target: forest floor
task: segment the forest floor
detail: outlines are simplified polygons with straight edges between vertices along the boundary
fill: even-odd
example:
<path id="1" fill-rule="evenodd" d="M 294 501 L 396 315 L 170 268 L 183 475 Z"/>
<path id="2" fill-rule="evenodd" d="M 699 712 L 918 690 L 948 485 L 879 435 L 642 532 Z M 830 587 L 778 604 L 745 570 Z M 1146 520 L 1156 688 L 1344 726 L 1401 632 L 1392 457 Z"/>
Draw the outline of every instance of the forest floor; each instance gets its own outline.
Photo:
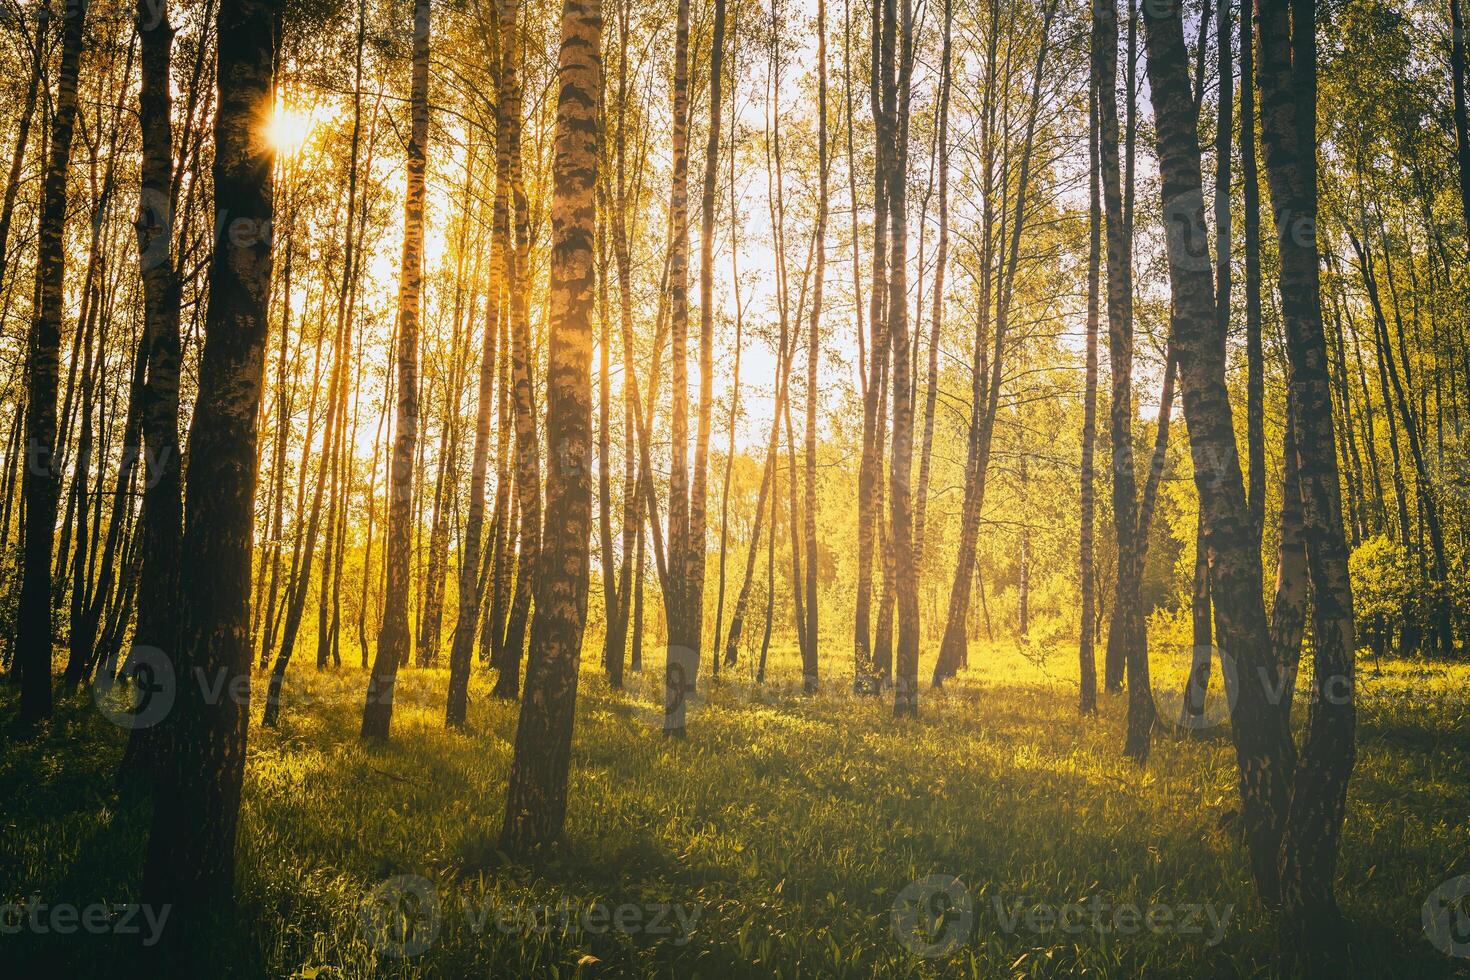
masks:
<path id="1" fill-rule="evenodd" d="M 1163 730 L 1144 771 L 1120 758 L 1125 697 L 1105 695 L 1097 718 L 1077 716 L 1073 654 L 1022 655 L 1012 648 L 975 648 L 970 667 L 940 695 L 924 689 L 919 722 L 894 723 L 890 702 L 853 698 L 844 668 L 833 663 L 816 698 L 800 695 L 795 652 L 778 650 L 765 687 L 754 686 L 743 664 L 717 684 L 702 680 L 683 742 L 661 737 L 655 668 L 632 676 L 629 692 L 613 693 L 590 663 L 581 678 L 565 847 L 533 867 L 509 865 L 496 852 L 517 707 L 491 698 L 485 673 L 473 680 L 470 734 L 442 727 L 446 671 L 404 671 L 389 744 L 365 748 L 357 736 L 365 674 L 300 668 L 290 677 L 279 730 L 262 729 L 255 698 L 238 851 L 239 922 L 219 939 L 220 975 L 305 977 L 663 975 L 692 976 L 1271 976 L 1276 938 L 1249 885 L 1238 827 L 1235 757 L 1224 725 L 1188 738 Z M 1341 850 L 1339 896 L 1349 927 L 1352 976 L 1470 976 L 1470 959 L 1445 955 L 1428 940 L 1420 911 L 1438 886 L 1470 871 L 1470 666 L 1397 661 L 1362 667 L 1357 763 Z M 120 964 L 120 928 L 61 935 L 26 909 L 136 900 L 149 804 L 118 792 L 113 774 L 127 736 L 82 693 L 64 703 L 40 739 L 0 753 L 1 968 L 59 964 L 104 972 Z M 416 930 L 379 929 L 395 899 Z M 1161 714 L 1180 677 L 1157 664 Z M 0 726 L 15 718 L 15 689 L 0 688 Z"/>

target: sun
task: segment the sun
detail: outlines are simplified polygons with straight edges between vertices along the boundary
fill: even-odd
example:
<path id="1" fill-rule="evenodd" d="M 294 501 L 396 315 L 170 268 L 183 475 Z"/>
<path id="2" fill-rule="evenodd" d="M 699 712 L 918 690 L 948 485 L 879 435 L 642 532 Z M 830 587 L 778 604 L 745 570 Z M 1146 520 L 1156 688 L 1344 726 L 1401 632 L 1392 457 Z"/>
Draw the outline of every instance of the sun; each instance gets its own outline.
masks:
<path id="1" fill-rule="evenodd" d="M 314 121 L 311 112 L 278 104 L 266 126 L 266 136 L 278 154 L 291 155 L 297 152 L 310 136 Z"/>

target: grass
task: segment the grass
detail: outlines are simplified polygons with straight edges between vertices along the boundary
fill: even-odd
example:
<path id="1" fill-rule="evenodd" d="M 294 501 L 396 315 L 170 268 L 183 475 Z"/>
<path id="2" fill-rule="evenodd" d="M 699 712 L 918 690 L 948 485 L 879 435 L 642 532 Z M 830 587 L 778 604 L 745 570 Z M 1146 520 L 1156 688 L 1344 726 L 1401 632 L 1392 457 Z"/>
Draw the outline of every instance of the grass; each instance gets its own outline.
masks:
<path id="1" fill-rule="evenodd" d="M 365 675 L 297 670 L 289 680 L 280 730 L 261 729 L 256 697 L 240 829 L 237 923 L 217 939 L 221 975 L 299 977 L 621 976 L 1271 976 L 1276 938 L 1252 893 L 1237 833 L 1234 754 L 1223 728 L 1189 739 L 1161 733 L 1145 771 L 1120 759 L 1124 697 L 1105 696 L 1097 718 L 1077 717 L 1071 653 L 1041 658 L 998 646 L 973 651 L 972 666 L 940 696 L 925 690 L 918 723 L 894 723 L 890 703 L 853 699 L 841 666 L 832 664 L 817 697 L 801 696 L 795 651 L 776 650 L 764 689 L 740 672 L 702 688 L 685 742 L 659 736 L 655 669 L 633 677 L 632 691 L 612 693 L 589 664 L 581 679 L 565 847 L 533 867 L 510 865 L 495 852 L 517 706 L 493 700 L 484 674 L 473 681 L 470 735 L 442 728 L 446 672 L 411 670 L 403 676 L 389 744 L 365 748 L 356 737 Z M 1363 669 L 1358 758 L 1342 845 L 1339 897 L 1351 927 L 1347 950 L 1356 976 L 1470 976 L 1470 960 L 1444 956 L 1424 936 L 1420 906 L 1437 885 L 1470 869 L 1470 667 L 1397 661 Z M 128 903 L 137 893 L 149 804 L 119 795 L 111 776 L 126 737 L 83 694 L 60 705 L 55 720 L 34 742 L 7 745 L 0 762 L 0 903 Z M 396 957 L 364 927 L 360 907 L 387 878 L 421 875 L 439 898 L 438 930 L 418 956 Z M 6 965 L 116 969 L 125 939 L 16 929 L 13 906 L 0 947 Z M 907 884 L 934 875 L 956 878 L 973 900 L 973 928 L 958 914 L 922 925 L 905 944 L 890 915 Z M 1112 918 L 1070 918 L 1072 933 L 1048 924 L 1048 909 L 1092 900 L 1173 917 L 1166 929 L 1099 932 Z M 597 933 L 563 926 L 563 902 L 573 922 L 597 902 L 643 926 Z M 924 958 L 924 940 L 957 934 L 956 949 Z M 15 717 L 15 690 L 0 689 L 0 725 Z M 1159 663 L 1158 691 L 1177 690 L 1179 673 Z"/>

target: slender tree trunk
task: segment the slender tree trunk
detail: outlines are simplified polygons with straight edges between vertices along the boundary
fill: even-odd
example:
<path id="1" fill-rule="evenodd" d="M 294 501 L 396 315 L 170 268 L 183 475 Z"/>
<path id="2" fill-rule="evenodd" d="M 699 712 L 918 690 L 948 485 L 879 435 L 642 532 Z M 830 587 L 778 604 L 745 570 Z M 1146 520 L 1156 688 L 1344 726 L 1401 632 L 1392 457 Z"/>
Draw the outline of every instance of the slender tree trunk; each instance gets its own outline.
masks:
<path id="1" fill-rule="evenodd" d="M 1216 299 L 1218 341 L 1222 347 L 1226 345 L 1230 327 L 1232 282 L 1231 154 L 1234 100 L 1233 23 L 1230 0 L 1217 0 L 1215 21 L 1217 74 L 1215 157 L 1216 166 L 1213 203 L 1215 241 Z M 1192 626 L 1192 665 L 1189 682 L 1196 685 L 1201 707 L 1207 689 L 1213 633 L 1211 590 L 1202 519 L 1196 518 L 1196 559 L 1191 604 Z M 1201 43 L 1198 56 L 1202 64 L 1205 58 L 1205 45 Z M 1256 480 L 1256 467 L 1252 464 L 1249 479 Z M 1147 549 L 1146 532 L 1140 542 L 1140 548 Z M 1253 511 L 1252 515 L 1260 525 L 1261 517 Z M 1248 505 L 1253 502 L 1248 487 Z M 1195 703 L 1186 699 L 1186 706 Z"/>
<path id="2" fill-rule="evenodd" d="M 641 521 L 638 527 L 635 551 L 635 572 L 633 610 L 631 633 L 631 649 L 629 655 L 629 669 L 635 673 L 641 672 L 642 661 L 644 611 L 645 545 L 644 530 Z"/>
<path id="3" fill-rule="evenodd" d="M 1178 723 L 1185 732 L 1192 732 L 1200 727 L 1204 715 L 1212 667 L 1213 639 L 1212 605 L 1209 581 L 1208 549 L 1203 518 L 1196 520 L 1195 559 L 1192 575 L 1191 608 L 1192 631 L 1191 666 L 1187 677 Z"/>
<path id="4" fill-rule="evenodd" d="M 700 398 L 695 427 L 695 443 L 684 566 L 688 582 L 688 595 L 685 601 L 688 633 L 695 666 L 702 657 L 704 594 L 706 570 L 709 447 L 712 425 L 714 362 L 713 347 L 714 321 L 713 271 L 715 227 L 715 203 L 722 108 L 722 80 L 725 48 L 726 0 L 715 0 L 710 65 L 710 112 L 701 203 L 700 330 L 699 340 Z"/>
<path id="5" fill-rule="evenodd" d="M 1240 145 L 1242 169 L 1243 227 L 1244 243 L 1247 383 L 1248 509 L 1257 529 L 1258 542 L 1264 525 L 1266 485 L 1264 406 L 1264 356 L 1262 336 L 1259 178 L 1256 143 L 1254 20 L 1248 7 L 1243 5 L 1241 21 L 1240 65 L 1241 81 L 1240 104 Z"/>
<path id="6" fill-rule="evenodd" d="M 450 657 L 450 676 L 446 708 L 446 724 L 455 727 L 465 727 L 468 699 L 468 687 L 475 633 L 480 617 L 482 594 L 480 571 L 491 424 L 497 351 L 497 332 L 501 319 L 500 297 L 507 223 L 507 184 L 503 178 L 508 170 L 508 149 L 500 147 L 497 139 L 497 169 L 492 214 L 492 229 L 478 388 L 476 423 L 468 507 L 458 582 L 459 604 Z M 506 488 L 502 485 L 497 487 L 497 502 Z M 491 547 L 495 546 L 495 536 L 492 530 Z"/>
<path id="7" fill-rule="evenodd" d="M 1019 264 L 1021 238 L 1026 225 L 1026 214 L 1036 126 L 1040 112 L 1042 84 L 1056 4 L 1050 1 L 1044 8 L 1040 46 L 1034 68 L 1012 215 L 1003 220 L 1003 234 L 1009 234 L 1009 241 L 1001 241 L 992 287 L 990 238 L 993 219 L 988 205 L 983 218 L 980 297 L 972 372 L 972 413 L 956 570 L 950 592 L 945 631 L 932 678 L 935 687 L 956 673 L 967 657 L 967 627 L 971 603 L 971 588 L 976 574 L 979 525 L 986 492 L 991 448 L 999 405 L 1013 285 Z M 995 129 L 995 100 L 987 94 L 984 146 L 986 188 L 996 176 L 1004 187 L 1004 172 L 992 173 L 995 139 L 1006 140 L 1005 131 Z M 994 336 L 988 365 L 984 354 L 992 290 L 996 296 Z M 998 41 L 998 27 L 989 40 L 992 61 Z M 994 76 L 987 80 L 987 89 L 994 93 Z"/>
<path id="8" fill-rule="evenodd" d="M 1144 6 L 1148 77 L 1156 120 L 1162 201 L 1171 224 L 1167 242 L 1173 309 L 1173 346 L 1179 363 L 1181 388 L 1216 597 L 1215 615 L 1221 647 L 1232 654 L 1239 681 L 1231 728 L 1239 766 L 1244 830 L 1258 892 L 1268 907 L 1276 903 L 1279 893 L 1278 856 L 1294 752 L 1290 737 L 1272 699 L 1273 681 L 1261 581 L 1261 557 L 1249 515 L 1226 384 L 1223 351 L 1218 342 L 1212 266 L 1205 229 L 1196 107 L 1189 89 L 1188 66 L 1178 0 L 1163 0 Z"/>
<path id="9" fill-rule="evenodd" d="M 1281 859 L 1284 947 L 1320 965 L 1338 943 L 1334 879 L 1348 783 L 1355 761 L 1354 665 L 1356 642 L 1328 366 L 1320 303 L 1319 256 L 1314 232 L 1317 212 L 1316 119 L 1316 33 L 1314 0 L 1258 0 L 1258 82 L 1262 98 L 1262 141 L 1276 220 L 1281 270 L 1281 312 L 1286 330 L 1295 446 L 1312 596 L 1314 671 L 1307 737 L 1293 783 Z"/>
<path id="10" fill-rule="evenodd" d="M 872 590 L 872 568 L 879 515 L 883 452 L 879 431 L 884 410 L 884 387 L 880 379 L 885 375 L 889 354 L 889 337 L 885 308 L 888 249 L 888 138 L 886 134 L 888 114 L 885 109 L 884 79 L 891 76 L 891 42 L 885 57 L 883 11 L 886 0 L 875 0 L 871 5 L 871 50 L 870 97 L 874 118 L 873 225 L 872 280 L 870 284 L 868 363 L 865 381 L 862 450 L 858 479 L 858 547 L 854 626 L 854 693 L 877 695 L 881 686 L 874 657 L 871 618 Z"/>
<path id="11" fill-rule="evenodd" d="M 47 164 L 43 183 L 36 266 L 38 306 L 32 322 L 27 350 L 26 457 L 23 485 L 25 512 L 22 580 L 17 626 L 16 663 L 20 676 L 20 720 L 32 724 L 51 715 L 52 604 L 51 572 L 55 519 L 60 492 L 60 471 L 55 456 L 57 444 L 57 403 L 61 333 L 64 304 L 65 247 L 64 239 L 71 144 L 76 116 L 79 66 L 87 3 L 67 4 L 63 14 L 61 57 Z"/>
<path id="12" fill-rule="evenodd" d="M 928 351 L 925 404 L 919 480 L 915 506 L 915 538 L 916 564 L 922 573 L 922 562 L 926 541 L 926 525 L 935 414 L 937 406 L 939 367 L 938 355 L 946 294 L 945 285 L 949 251 L 949 209 L 948 202 L 949 146 L 948 121 L 951 85 L 953 0 L 945 0 L 937 118 L 937 154 L 939 206 L 937 246 Z"/>
<path id="13" fill-rule="evenodd" d="M 286 206 L 287 193 L 284 187 L 279 194 L 277 211 L 286 211 L 284 242 L 281 248 L 281 342 L 278 350 L 276 383 L 278 388 L 274 454 L 274 515 L 271 527 L 270 545 L 272 554 L 270 577 L 264 600 L 264 621 L 259 658 L 261 670 L 269 664 L 283 610 L 278 606 L 277 599 L 282 569 L 282 551 L 284 544 L 284 517 L 286 490 L 286 461 L 294 402 L 292 391 L 300 365 L 293 363 L 290 383 L 287 373 L 292 308 L 291 293 L 294 251 L 294 210 Z M 313 361 L 312 380 L 308 401 L 306 445 L 310 443 L 319 375 L 321 338 L 319 334 Z M 299 573 L 300 549 L 299 523 L 293 538 L 292 560 L 286 595 L 289 600 L 295 576 Z M 297 481 L 296 514 L 301 512 L 305 482 L 304 478 Z M 303 337 L 298 330 L 295 361 L 299 361 Z"/>
<path id="14" fill-rule="evenodd" d="M 483 664 L 499 670 L 504 651 L 505 630 L 513 569 L 513 526 L 517 515 L 511 471 L 510 440 L 513 428 L 510 389 L 509 318 L 503 302 L 503 290 L 499 329 L 499 366 L 496 457 L 497 463 L 495 504 L 493 510 L 491 542 L 492 556 L 489 573 L 490 600 L 480 639 L 480 658 Z"/>
<path id="15" fill-rule="evenodd" d="M 358 629 L 361 665 L 364 670 L 368 669 L 369 662 L 366 624 L 367 610 L 372 592 L 373 581 L 378 578 L 373 557 L 374 532 L 376 524 L 377 466 L 382 450 L 384 425 L 388 418 L 388 406 L 393 402 L 394 382 L 391 362 L 386 366 L 383 384 L 384 396 L 380 409 L 377 429 L 374 440 L 372 461 L 367 489 L 368 519 L 361 586 L 361 598 L 358 611 Z M 396 348 L 397 327 L 396 323 L 390 334 L 389 349 Z M 381 624 L 377 618 L 380 607 L 375 607 L 375 629 Z"/>
<path id="16" fill-rule="evenodd" d="M 898 72 L 889 184 L 891 233 L 889 269 L 888 320 L 892 336 L 894 405 L 889 497 L 894 551 L 898 631 L 895 661 L 895 717 L 916 717 L 918 712 L 918 672 L 919 616 L 913 542 L 913 522 L 910 489 L 912 453 L 913 405 L 909 395 L 911 383 L 907 289 L 907 151 L 913 56 L 913 15 L 911 0 L 896 0 L 902 3 L 901 27 L 898 40 Z"/>
<path id="17" fill-rule="evenodd" d="M 788 395 L 789 375 L 794 357 L 795 343 L 778 352 L 778 375 L 771 427 L 767 443 L 761 483 L 754 512 L 742 584 L 734 606 L 729 630 L 725 643 L 724 662 L 727 667 L 735 666 L 738 656 L 739 642 L 742 635 L 753 583 L 767 501 L 771 494 L 779 458 L 779 428 Z M 767 533 L 774 534 L 774 527 Z"/>
<path id="18" fill-rule="evenodd" d="M 682 703 L 684 685 L 690 684 L 689 672 L 697 666 L 698 631 L 697 616 L 690 610 L 690 584 L 686 578 L 690 556 L 690 495 L 688 397 L 688 296 L 689 238 L 688 219 L 689 17 L 689 0 L 678 0 L 677 8 L 672 101 L 672 177 L 669 215 L 671 242 L 669 278 L 672 345 L 671 454 L 667 542 L 670 567 L 682 570 L 671 582 L 664 601 L 667 630 L 665 708 Z M 684 737 L 683 714 L 676 711 L 666 712 L 665 733 L 674 737 Z"/>
<path id="19" fill-rule="evenodd" d="M 520 510 L 519 546 L 514 590 L 511 600 L 499 673 L 493 692 L 499 698 L 516 698 L 520 690 L 520 669 L 538 567 L 541 542 L 541 477 L 532 374 L 533 354 L 527 310 L 526 279 L 529 273 L 529 205 L 523 188 L 521 147 L 522 101 L 519 0 L 504 0 L 499 16 L 502 50 L 503 99 L 506 103 L 506 138 L 509 145 L 511 199 L 514 206 L 514 246 L 507 246 L 505 275 L 510 311 L 512 383 L 511 393 L 515 430 L 516 491 Z"/>
<path id="20" fill-rule="evenodd" d="M 742 304 L 739 273 L 739 241 L 740 215 L 738 210 L 735 162 L 737 114 L 736 110 L 737 80 L 732 79 L 728 188 L 730 197 L 731 249 L 731 281 L 735 318 L 734 356 L 726 462 L 721 495 L 721 516 L 716 617 L 716 627 L 711 659 L 713 675 L 718 678 L 723 646 L 722 641 L 726 584 L 726 569 L 730 488 L 736 450 L 736 427 L 740 413 L 740 372 L 743 347 L 744 308 Z M 737 42 L 732 35 L 732 45 Z"/>
<path id="21" fill-rule="evenodd" d="M 429 550 L 417 647 L 419 666 L 428 667 L 437 665 L 441 644 L 444 594 L 448 555 L 450 510 L 454 509 L 459 483 L 458 469 L 459 447 L 459 410 L 463 373 L 460 358 L 454 357 L 445 384 L 444 408 L 441 425 Z M 462 350 L 461 329 L 461 311 L 455 310 L 450 351 Z M 471 170 L 467 169 L 463 221 L 468 222 L 468 186 Z M 456 294 L 463 287 L 456 284 Z M 469 306 L 475 306 L 472 296 Z M 462 301 L 456 297 L 456 306 Z"/>
<path id="22" fill-rule="evenodd" d="M 1467 70 L 1466 47 L 1466 27 L 1460 0 L 1448 0 L 1451 22 L 1451 41 L 1450 64 L 1458 169 L 1458 183 L 1467 237 L 1467 254 L 1470 254 L 1470 124 L 1467 120 L 1466 76 Z"/>
<path id="23" fill-rule="evenodd" d="M 627 164 L 628 53 L 629 7 L 625 1 L 618 6 L 618 89 L 617 136 L 614 142 L 615 184 L 615 212 L 607 217 L 612 227 L 613 251 L 619 279 L 619 314 L 624 370 L 623 384 L 624 460 L 623 485 L 622 563 L 618 578 L 615 618 L 610 619 L 604 652 L 604 662 L 611 687 L 620 688 L 623 684 L 630 618 L 632 613 L 635 560 L 641 562 L 643 499 L 639 489 L 639 428 L 642 418 L 633 378 L 635 353 L 631 255 L 627 227 L 632 205 L 629 198 Z M 637 182 L 640 188 L 645 158 L 641 153 L 637 160 Z M 641 596 L 641 568 L 636 584 Z"/>
<path id="24" fill-rule="evenodd" d="M 430 5 L 428 0 L 414 0 L 412 77 L 410 99 L 411 128 L 407 151 L 404 239 L 400 261 L 397 339 L 397 411 L 385 548 L 387 571 L 382 624 L 364 709 L 361 736 L 365 739 L 385 739 L 389 736 L 397 671 L 408 657 L 411 639 L 407 608 L 410 579 L 414 459 L 419 427 L 419 335 L 422 288 L 426 157 L 429 128 L 428 77 L 430 42 Z"/>
<path id="25" fill-rule="evenodd" d="M 595 300 L 594 255 L 601 77 L 601 0 L 564 0 L 558 80 L 555 167 L 553 177 L 547 433 L 554 465 L 548 469 L 546 520 L 558 533 L 547 535 L 545 561 L 541 567 L 523 707 L 520 714 L 508 787 L 502 847 L 519 855 L 559 839 L 564 825 L 568 774 L 582 632 L 586 615 L 590 528 L 591 380 L 592 317 Z"/>
<path id="26" fill-rule="evenodd" d="M 1081 475 L 1080 586 L 1081 590 L 1079 643 L 1080 679 L 1079 711 L 1084 714 L 1096 713 L 1097 686 L 1094 646 L 1096 607 L 1094 595 L 1094 529 L 1095 515 L 1094 482 L 1098 367 L 1099 293 L 1101 246 L 1101 205 L 1098 182 L 1099 168 L 1097 83 L 1095 77 L 1089 85 L 1089 245 L 1087 275 L 1086 363 Z"/>
<path id="27" fill-rule="evenodd" d="M 142 84 L 138 111 L 143 148 L 139 210 L 136 223 L 145 312 L 144 345 L 148 353 L 141 422 L 144 444 L 144 495 L 142 525 L 142 559 L 133 647 L 154 646 L 171 659 L 178 658 L 180 537 L 183 527 L 178 419 L 180 362 L 180 288 L 173 255 L 173 217 L 171 211 L 173 172 L 172 108 L 169 83 L 173 31 L 166 4 L 139 0 L 136 17 L 141 45 Z M 123 767 L 127 773 L 137 764 L 153 765 L 151 729 L 134 728 Z"/>
<path id="28" fill-rule="evenodd" d="M 179 580 L 190 584 L 180 592 L 180 638 L 174 670 L 178 690 L 167 723 L 171 758 L 160 769 L 143 877 L 142 899 L 156 907 L 171 906 L 175 911 L 165 943 L 193 946 L 201 958 L 188 972 L 198 972 L 212 927 L 228 914 L 233 900 L 235 837 L 245 763 L 250 677 L 249 611 L 258 419 L 270 288 L 273 150 L 255 134 L 259 119 L 269 108 L 281 9 L 275 2 L 221 0 L 218 10 L 217 74 L 220 97 L 215 119 L 213 177 L 216 222 L 204 340 L 199 369 L 199 394 L 192 420 Z M 223 697 L 207 698 L 206 689 L 226 692 Z"/>
<path id="29" fill-rule="evenodd" d="M 606 160 L 600 162 L 597 192 L 599 215 L 597 227 L 598 390 L 598 426 L 597 435 L 599 536 L 601 575 L 604 597 L 604 639 L 602 663 L 611 686 L 621 686 L 622 654 L 620 646 L 617 658 L 617 684 L 613 685 L 613 664 L 608 652 L 616 633 L 623 633 L 619 623 L 622 599 L 618 578 L 618 565 L 614 545 L 612 490 L 611 428 L 612 424 L 611 372 L 612 320 L 609 279 L 612 272 L 607 227 L 610 222 Z M 607 133 L 606 116 L 599 121 L 599 132 Z"/>
<path id="30" fill-rule="evenodd" d="M 336 356 L 341 363 L 337 386 L 333 394 L 336 402 L 336 425 L 330 451 L 331 469 L 329 503 L 326 521 L 327 533 L 321 565 L 322 571 L 319 589 L 317 645 L 317 669 L 325 669 L 330 658 L 340 666 L 339 638 L 332 598 L 336 591 L 334 572 L 339 576 L 340 554 L 345 547 L 345 537 L 339 531 L 345 509 L 345 494 L 339 494 L 342 484 L 350 481 L 349 442 L 347 438 L 348 366 L 352 345 L 352 319 L 354 312 L 359 224 L 357 220 L 358 173 L 362 123 L 361 114 L 362 65 L 365 42 L 364 9 L 360 0 L 353 86 L 353 119 L 349 147 L 348 182 L 342 275 L 337 292 L 337 323 L 338 345 Z M 355 433 L 356 419 L 354 411 L 353 428 Z"/>
<path id="31" fill-rule="evenodd" d="M 757 685 L 763 685 L 766 673 L 767 661 L 772 635 L 775 589 L 775 541 L 779 517 L 779 492 L 773 492 L 771 496 L 770 519 L 770 533 L 767 538 L 765 605 L 764 626 L 760 652 L 757 662 L 755 679 Z M 772 473 L 776 472 L 777 466 L 773 453 L 772 460 Z"/>
<path id="32" fill-rule="evenodd" d="M 819 619 L 817 591 L 817 408 L 819 376 L 820 336 L 826 263 L 826 239 L 828 223 L 828 167 L 826 8 L 825 0 L 818 0 L 817 12 L 818 144 L 818 192 L 813 283 L 808 338 L 806 422 L 804 450 L 805 462 L 804 532 L 806 556 L 805 583 L 805 642 L 803 646 L 803 684 L 806 694 L 816 693 L 818 685 L 818 642 Z"/>
<path id="33" fill-rule="evenodd" d="M 1144 642 L 1134 574 L 1134 553 L 1137 549 L 1138 513 L 1132 427 L 1134 415 L 1131 380 L 1133 351 L 1132 282 L 1130 231 L 1126 226 L 1119 174 L 1119 133 L 1115 84 L 1117 52 L 1117 16 L 1115 0 L 1105 0 L 1094 8 L 1092 39 L 1092 63 L 1099 93 L 1100 151 L 1107 234 L 1107 275 L 1110 363 L 1112 382 L 1110 421 L 1112 496 L 1117 553 L 1112 622 L 1109 627 L 1105 679 L 1107 689 L 1120 691 L 1129 654 Z M 1141 760 L 1147 757 L 1146 732 L 1142 742 L 1130 738 L 1128 752 Z"/>
<path id="34" fill-rule="evenodd" d="M 337 320 L 332 353 L 332 364 L 326 394 L 327 408 L 310 507 L 306 519 L 304 537 L 300 543 L 299 561 L 293 561 L 293 575 L 286 599 L 281 646 L 272 668 L 262 720 L 263 726 L 276 727 L 280 708 L 280 693 L 304 616 L 317 540 L 322 522 L 322 507 L 329 481 L 331 462 L 341 421 L 340 409 L 344 407 L 339 390 L 345 390 L 348 351 L 345 314 Z M 303 450 L 302 481 L 305 485 L 310 446 L 310 435 Z M 325 666 L 326 649 L 318 648 L 318 667 Z"/>

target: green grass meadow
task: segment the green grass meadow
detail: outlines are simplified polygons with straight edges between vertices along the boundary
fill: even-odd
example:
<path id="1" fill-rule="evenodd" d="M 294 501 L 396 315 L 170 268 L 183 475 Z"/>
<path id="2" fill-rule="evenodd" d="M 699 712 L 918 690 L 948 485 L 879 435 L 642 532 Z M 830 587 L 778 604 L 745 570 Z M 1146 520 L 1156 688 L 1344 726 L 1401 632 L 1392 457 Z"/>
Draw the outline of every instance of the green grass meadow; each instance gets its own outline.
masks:
<path id="1" fill-rule="evenodd" d="M 317 978 L 531 976 L 821 977 L 1253 977 L 1274 975 L 1277 938 L 1252 893 L 1238 832 L 1235 757 L 1224 725 L 1188 738 L 1163 729 L 1145 770 L 1120 758 L 1125 698 L 1107 694 L 1096 718 L 1077 715 L 1073 655 L 976 646 L 968 669 L 941 694 L 924 689 L 919 722 L 894 723 L 890 700 L 854 699 L 846 670 L 834 662 L 817 697 L 801 696 L 795 651 L 775 650 L 767 683 L 756 687 L 742 666 L 716 683 L 702 677 L 683 742 L 659 734 L 659 649 L 625 692 L 612 692 L 590 663 L 581 676 L 565 846 L 533 866 L 510 865 L 496 851 L 517 706 L 491 698 L 486 674 L 474 676 L 469 734 L 444 730 L 445 670 L 408 670 L 402 675 L 390 744 L 368 748 L 356 738 L 366 674 L 299 669 L 290 677 L 279 731 L 258 725 L 264 678 L 257 676 L 237 858 L 238 919 L 215 936 L 219 975 Z M 1358 758 L 1341 850 L 1339 897 L 1350 928 L 1345 940 L 1352 976 L 1470 976 L 1470 960 L 1444 954 L 1427 939 L 1420 909 L 1438 885 L 1470 870 L 1470 667 L 1394 661 L 1361 671 Z M 113 776 L 127 736 L 83 692 L 63 703 L 44 734 L 27 744 L 7 741 L 0 757 L 0 902 L 9 903 L 0 941 L 0 975 L 64 966 L 67 977 L 124 974 L 138 939 L 25 927 L 29 906 L 136 901 L 148 822 L 146 794 L 120 793 Z M 415 929 L 374 931 L 375 900 L 405 881 L 430 890 L 438 908 L 409 903 Z M 915 918 L 892 914 L 930 876 L 959 883 Z M 1155 665 L 1162 714 L 1181 674 Z M 15 690 L 0 691 L 0 725 L 15 717 Z"/>

